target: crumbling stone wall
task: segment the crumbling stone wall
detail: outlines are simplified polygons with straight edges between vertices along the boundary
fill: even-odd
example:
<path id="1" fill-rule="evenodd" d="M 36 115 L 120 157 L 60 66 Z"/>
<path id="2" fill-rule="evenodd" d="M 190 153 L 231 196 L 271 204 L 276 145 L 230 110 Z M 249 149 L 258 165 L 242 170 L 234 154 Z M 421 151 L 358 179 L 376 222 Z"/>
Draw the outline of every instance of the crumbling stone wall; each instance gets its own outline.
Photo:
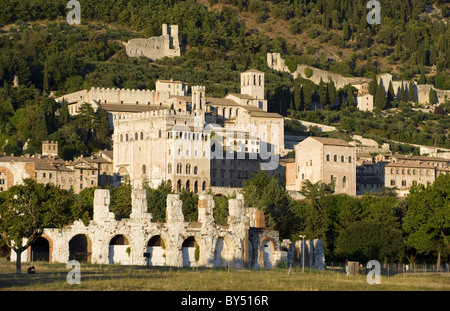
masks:
<path id="1" fill-rule="evenodd" d="M 162 28 L 162 35 L 158 37 L 131 39 L 126 44 L 126 52 L 129 57 L 137 57 L 144 56 L 154 60 L 160 59 L 166 57 L 173 57 L 181 55 L 178 36 L 178 25 L 173 25 L 169 26 L 163 23 Z"/>
<path id="2" fill-rule="evenodd" d="M 110 200 L 110 192 L 106 189 L 96 189 L 94 196 L 94 213 L 93 218 L 87 226 L 80 221 L 76 221 L 62 229 L 45 229 L 44 234 L 52 244 L 51 256 L 53 262 L 66 262 L 73 257 L 69 245 L 74 238 L 81 235 L 86 237 L 90 244 L 89 254 L 90 262 L 101 264 L 115 263 L 112 259 L 112 248 L 111 241 L 118 236 L 122 236 L 129 244 L 120 247 L 129 249 L 127 260 L 120 263 L 136 265 L 148 265 L 147 257 L 149 240 L 158 235 L 163 242 L 165 266 L 181 267 L 186 265 L 182 249 L 184 240 L 193 237 L 200 251 L 198 266 L 211 267 L 224 265 L 237 269 L 252 267 L 249 261 L 249 244 L 252 244 L 256 259 L 254 263 L 255 268 L 261 266 L 262 253 L 259 249 L 264 239 L 270 239 L 274 246 L 272 263 L 279 249 L 278 238 L 278 232 L 264 228 L 252 228 L 250 224 L 264 225 L 261 219 L 261 212 L 254 209 L 245 208 L 243 194 L 238 194 L 236 199 L 229 200 L 229 210 L 228 225 L 219 225 L 214 222 L 214 201 L 212 195 L 200 194 L 198 206 L 198 222 L 186 222 L 182 212 L 182 202 L 178 194 L 169 194 L 167 198 L 166 213 L 166 223 L 160 223 L 152 222 L 152 215 L 147 212 L 146 189 L 133 189 L 132 194 L 132 210 L 130 218 L 116 220 L 113 213 L 109 212 Z M 26 262 L 27 255 L 25 251 L 22 258 Z M 256 216 L 258 219 L 249 219 Z"/>

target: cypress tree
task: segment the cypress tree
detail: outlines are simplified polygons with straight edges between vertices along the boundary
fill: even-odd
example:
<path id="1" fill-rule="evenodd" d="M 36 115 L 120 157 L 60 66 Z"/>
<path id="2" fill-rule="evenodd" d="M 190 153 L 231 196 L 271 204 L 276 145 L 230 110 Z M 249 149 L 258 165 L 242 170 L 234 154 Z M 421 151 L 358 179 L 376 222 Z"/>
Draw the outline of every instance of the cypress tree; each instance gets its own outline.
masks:
<path id="1" fill-rule="evenodd" d="M 386 96 L 384 92 L 382 83 L 379 83 L 377 89 L 375 96 L 375 107 L 380 108 L 378 109 L 382 110 L 386 109 Z"/>
<path id="2" fill-rule="evenodd" d="M 375 76 L 369 84 L 369 88 L 368 91 L 371 95 L 375 96 L 378 84 L 377 83 L 376 77 Z"/>
<path id="3" fill-rule="evenodd" d="M 420 77 L 418 83 L 421 84 L 426 84 L 426 78 L 424 72 L 423 64 L 421 64 L 420 69 Z"/>
<path id="4" fill-rule="evenodd" d="M 400 92 L 400 99 L 401 101 L 406 103 L 407 101 L 406 97 L 406 93 L 403 82 L 402 81 Z"/>
<path id="5" fill-rule="evenodd" d="M 408 101 L 411 102 L 415 102 L 415 95 L 414 84 L 411 80 L 408 87 Z"/>
<path id="6" fill-rule="evenodd" d="M 387 103 L 388 107 L 391 107 L 392 102 L 395 98 L 395 93 L 393 88 L 392 81 L 389 82 L 389 83 L 387 95 Z"/>
<path id="7" fill-rule="evenodd" d="M 433 88 L 430 88 L 429 97 L 429 104 L 434 105 L 436 100 L 435 92 Z"/>

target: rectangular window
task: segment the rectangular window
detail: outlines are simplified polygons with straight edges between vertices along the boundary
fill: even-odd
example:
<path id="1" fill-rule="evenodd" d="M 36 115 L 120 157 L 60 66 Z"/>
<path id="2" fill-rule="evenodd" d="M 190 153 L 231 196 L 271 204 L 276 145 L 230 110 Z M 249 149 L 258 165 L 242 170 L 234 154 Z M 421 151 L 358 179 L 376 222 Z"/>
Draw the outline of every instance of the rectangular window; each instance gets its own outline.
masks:
<path id="1" fill-rule="evenodd" d="M 402 186 L 406 186 L 407 184 L 407 183 L 404 179 L 402 182 Z"/>
<path id="2" fill-rule="evenodd" d="M 391 180 L 390 184 L 391 186 L 395 186 L 395 180 Z"/>

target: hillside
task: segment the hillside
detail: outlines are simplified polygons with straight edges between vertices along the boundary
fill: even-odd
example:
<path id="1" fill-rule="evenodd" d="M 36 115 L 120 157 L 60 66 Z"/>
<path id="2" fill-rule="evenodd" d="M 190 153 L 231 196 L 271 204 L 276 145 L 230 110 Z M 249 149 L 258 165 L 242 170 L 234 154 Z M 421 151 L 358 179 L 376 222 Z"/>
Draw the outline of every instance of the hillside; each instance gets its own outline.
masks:
<path id="1" fill-rule="evenodd" d="M 157 79 L 173 79 L 206 86 L 208 96 L 222 97 L 228 93 L 240 91 L 239 73 L 252 67 L 264 71 L 266 80 L 265 94 L 271 111 L 315 119 L 318 113 L 305 111 L 311 102 L 319 100 L 325 89 L 308 81 L 292 81 L 288 75 L 267 68 L 266 56 L 267 52 L 280 52 L 290 65 L 302 63 L 345 75 L 370 77 L 385 71 L 391 71 L 397 78 L 420 79 L 422 71 L 425 83 L 431 83 L 441 89 L 450 89 L 450 45 L 449 4 L 444 1 L 416 0 L 408 2 L 393 0 L 382 4 L 383 18 L 381 25 L 369 26 L 365 20 L 366 8 L 357 0 L 339 0 L 332 2 L 321 0 L 262 1 L 228 0 L 168 1 L 156 0 L 134 1 L 80 0 L 82 11 L 82 25 L 69 25 L 66 21 L 66 0 L 2 0 L 0 5 L 0 148 L 2 152 L 17 154 L 39 152 L 42 139 L 58 140 L 74 148 L 69 155 L 84 154 L 109 145 L 110 141 L 104 133 L 93 137 L 88 134 L 102 132 L 102 116 L 98 116 L 96 124 L 91 125 L 85 120 L 62 123 L 59 117 L 60 106 L 48 99 L 50 91 L 62 94 L 89 88 L 93 86 L 144 89 L 153 89 Z M 388 139 L 391 134 L 398 137 L 397 128 L 409 128 L 411 136 L 398 140 L 410 143 L 424 143 L 450 148 L 448 116 L 420 116 L 424 130 L 408 122 L 408 114 L 389 121 L 403 124 L 383 129 L 383 123 L 369 115 L 363 117 L 365 133 Z M 160 36 L 162 23 L 179 25 L 182 57 L 152 61 L 145 58 L 128 58 L 122 43 L 132 38 Z M 334 107 L 331 112 L 329 105 L 325 104 L 321 122 L 342 122 L 348 131 L 362 131 L 357 122 L 349 123 L 346 118 L 359 118 L 353 107 Z M 300 111 L 297 106 L 297 83 L 303 83 L 306 106 Z M 389 102 L 391 108 L 403 107 L 407 103 Z M 334 96 L 345 98 L 345 90 L 335 90 Z M 19 88 L 12 87 L 16 75 L 19 81 Z"/>

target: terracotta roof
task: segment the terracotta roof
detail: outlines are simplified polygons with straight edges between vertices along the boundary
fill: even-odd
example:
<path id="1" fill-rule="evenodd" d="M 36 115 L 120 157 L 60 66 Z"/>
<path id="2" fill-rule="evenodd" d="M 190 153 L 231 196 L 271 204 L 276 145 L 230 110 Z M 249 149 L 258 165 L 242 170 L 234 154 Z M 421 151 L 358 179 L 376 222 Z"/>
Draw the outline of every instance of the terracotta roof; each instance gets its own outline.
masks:
<path id="1" fill-rule="evenodd" d="M 167 107 L 166 106 L 144 105 L 139 105 L 133 104 L 135 105 L 127 104 L 121 104 L 99 103 L 100 107 L 106 111 L 111 112 L 143 112 L 160 110 L 167 109 Z"/>
<path id="2" fill-rule="evenodd" d="M 448 159 L 436 157 L 417 156 L 402 155 L 398 154 L 394 154 L 393 157 L 394 158 L 400 159 L 403 160 L 422 161 L 433 161 L 450 162 L 450 160 Z"/>
<path id="3" fill-rule="evenodd" d="M 282 118 L 284 117 L 277 113 L 266 112 L 261 110 L 262 111 L 248 111 L 248 114 L 253 117 L 257 117 L 274 118 Z"/>
<path id="4" fill-rule="evenodd" d="M 226 96 L 226 97 L 228 96 L 232 96 L 242 99 L 247 99 L 251 100 L 256 99 L 251 96 L 246 94 L 231 93 Z"/>
<path id="5" fill-rule="evenodd" d="M 435 167 L 435 166 L 423 164 L 415 163 L 404 163 L 394 162 L 390 162 L 390 163 L 385 166 L 388 167 L 397 167 L 414 168 L 425 168 L 434 169 Z"/>
<path id="6" fill-rule="evenodd" d="M 173 98 L 175 98 L 183 100 L 190 102 L 192 101 L 192 96 L 188 96 L 176 95 L 172 95 L 168 97 L 170 98 L 168 99 Z"/>
<path id="7" fill-rule="evenodd" d="M 315 137 L 311 136 L 307 138 L 309 138 L 313 139 L 325 145 L 333 145 L 340 146 L 355 147 L 344 140 L 331 138 L 323 137 Z"/>

